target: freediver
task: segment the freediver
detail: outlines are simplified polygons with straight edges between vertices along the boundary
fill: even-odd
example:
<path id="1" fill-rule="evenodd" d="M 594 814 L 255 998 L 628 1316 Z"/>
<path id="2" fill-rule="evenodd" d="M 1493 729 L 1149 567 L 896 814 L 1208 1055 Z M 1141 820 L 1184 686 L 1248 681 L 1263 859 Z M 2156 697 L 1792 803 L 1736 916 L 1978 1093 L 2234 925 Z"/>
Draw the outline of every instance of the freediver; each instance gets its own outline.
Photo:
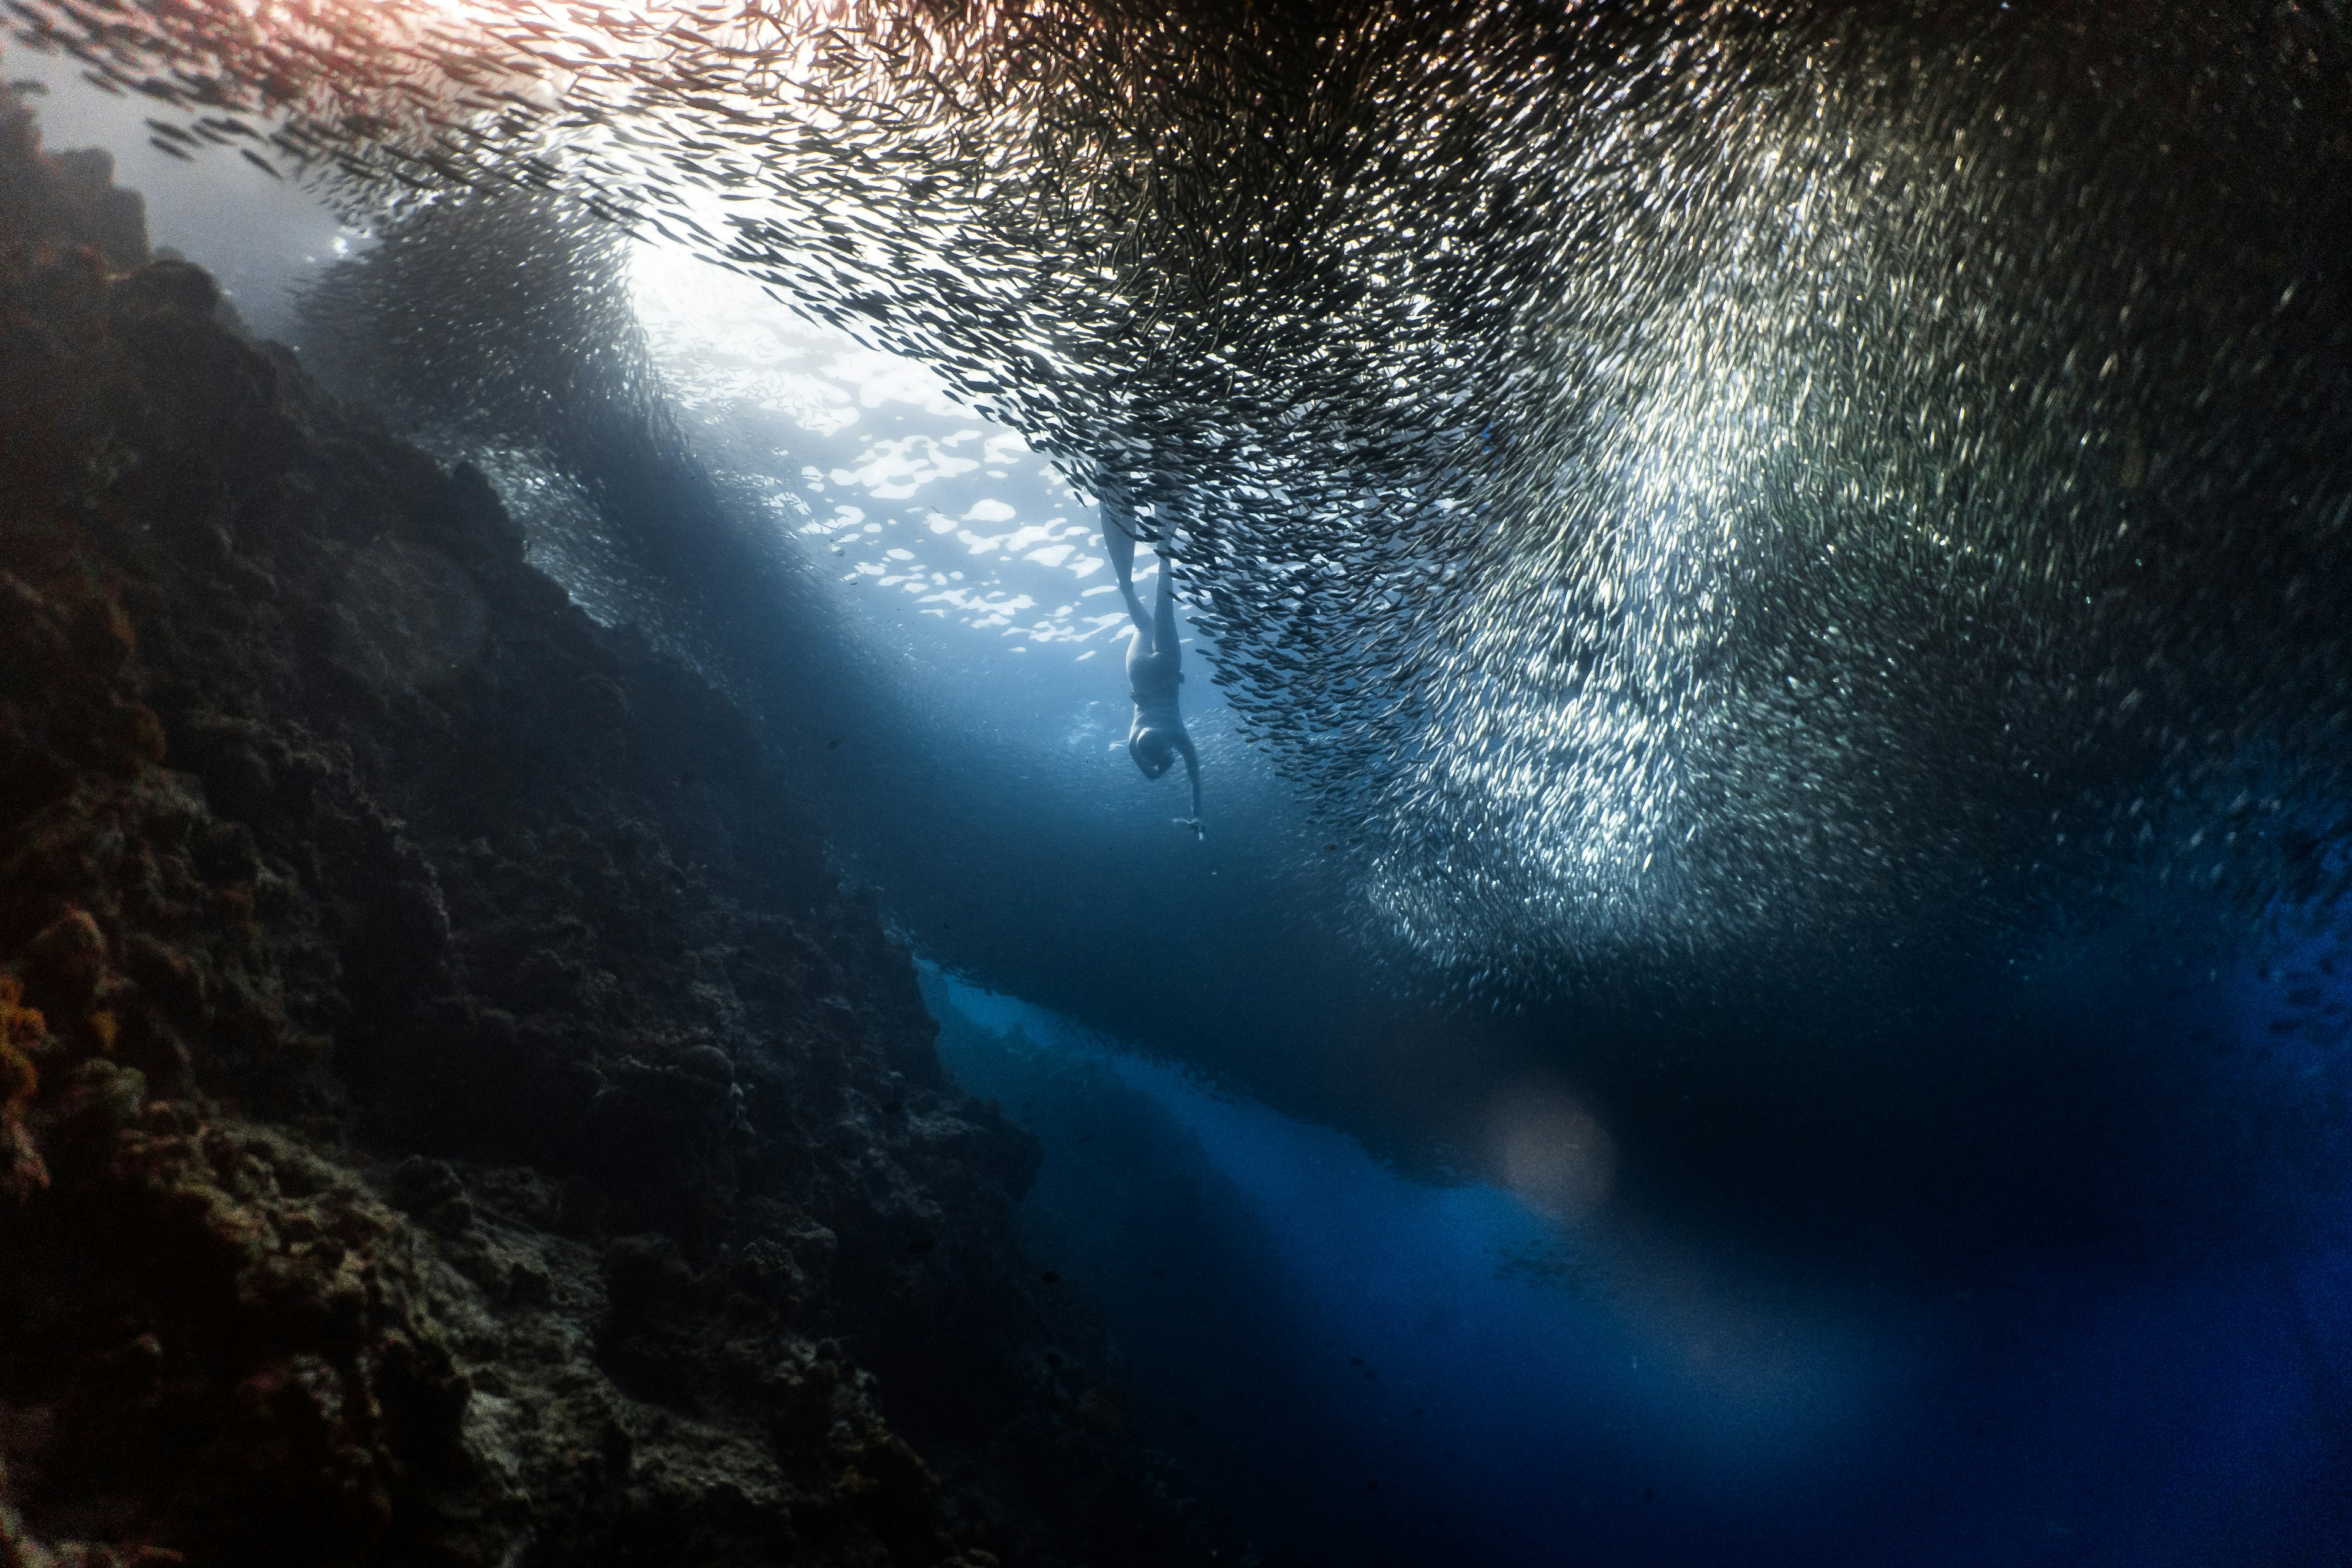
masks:
<path id="1" fill-rule="evenodd" d="M 1199 767 L 1196 752 L 1181 716 L 1179 689 L 1182 680 L 1171 563 L 1164 549 L 1160 549 L 1154 615 L 1147 616 L 1131 579 L 1137 536 L 1107 500 L 1103 508 L 1105 546 L 1135 629 L 1125 660 L 1135 709 L 1129 739 L 1129 755 L 1147 779 L 1158 780 L 1182 756 L 1191 785 L 1192 816 L 1173 819 L 1202 837 Z"/>

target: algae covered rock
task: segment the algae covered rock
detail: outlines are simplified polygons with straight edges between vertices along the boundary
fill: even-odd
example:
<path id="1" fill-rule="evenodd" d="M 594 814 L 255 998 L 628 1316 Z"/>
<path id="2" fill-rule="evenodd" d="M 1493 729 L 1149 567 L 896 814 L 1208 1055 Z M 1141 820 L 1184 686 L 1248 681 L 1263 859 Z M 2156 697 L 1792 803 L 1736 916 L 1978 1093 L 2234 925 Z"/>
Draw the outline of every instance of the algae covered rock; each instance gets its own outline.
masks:
<path id="1" fill-rule="evenodd" d="M 0 98 L 0 1563 L 1148 1563 L 1192 1561 L 1200 1550 L 1104 1403 L 1111 1371 L 1098 1331 L 1018 1258 L 1009 1216 L 1037 1163 L 1034 1143 L 942 1075 L 907 953 L 831 869 L 809 816 L 766 770 L 755 731 L 722 697 L 628 632 L 600 629 L 525 562 L 521 537 L 478 474 L 446 470 L 314 387 L 288 353 L 244 336 L 199 268 L 148 257 L 136 210 L 94 159 L 44 156 L 20 104 Z"/>

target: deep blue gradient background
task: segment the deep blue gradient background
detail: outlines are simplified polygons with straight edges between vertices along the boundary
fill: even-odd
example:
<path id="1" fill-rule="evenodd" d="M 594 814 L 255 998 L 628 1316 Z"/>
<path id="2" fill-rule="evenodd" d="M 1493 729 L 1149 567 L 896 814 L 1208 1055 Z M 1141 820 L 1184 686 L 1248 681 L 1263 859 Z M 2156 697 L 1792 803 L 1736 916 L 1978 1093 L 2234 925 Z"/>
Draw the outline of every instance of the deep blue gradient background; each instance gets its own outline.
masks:
<path id="1" fill-rule="evenodd" d="M 1459 1016 L 1418 996 L 1337 929 L 1347 889 L 1302 802 L 1238 738 L 1203 680 L 1187 696 L 1211 766 L 1212 836 L 1196 846 L 1118 754 L 1126 713 L 1110 660 L 1028 652 L 857 601 L 830 557 L 664 473 L 641 476 L 641 510 L 597 524 L 665 565 L 678 599 L 625 577 L 593 584 L 599 610 L 668 629 L 759 716 L 776 754 L 921 954 L 950 1068 L 1036 1131 L 1047 1157 L 1023 1218 L 1037 1264 L 1100 1303 L 1132 1373 L 1134 1418 L 1241 1542 L 1289 1564 L 2336 1564 L 2352 1561 L 2352 1095 L 2341 920 L 2282 910 L 2262 925 L 2158 890 L 2011 951 L 1944 951 L 1906 931 L 1854 931 L 1812 972 L 1733 984 L 1695 964 L 1685 993 L 1572 996 L 1514 1021 Z M 126 182 L 148 187 L 158 238 L 223 271 L 249 321 L 279 331 L 285 287 L 333 258 L 333 220 L 229 157 L 190 170 L 144 151 L 135 109 L 69 98 L 69 73 L 47 69 L 55 145 L 120 137 Z M 1608 1201 L 1568 1224 L 1496 1182 L 1496 1127 L 1546 1097 L 1573 1099 L 1608 1132 L 1615 1153 Z M 826 456 L 776 437 L 779 474 Z"/>
<path id="2" fill-rule="evenodd" d="M 1790 1254 L 1617 1213 L 1564 1227 L 1491 1184 L 1434 1185 L 1399 1175 L 1339 1131 L 1296 1121 L 1012 999 L 934 971 L 928 988 L 950 1068 L 1040 1134 L 1048 1157 L 1024 1218 L 1037 1259 L 1100 1299 L 1130 1367 L 1147 1436 L 1176 1454 L 1238 1533 L 1278 1562 L 1385 1563 L 2336 1563 L 2352 1534 L 2352 1193 L 2337 1160 L 2263 1173 L 2268 1214 L 2233 1226 L 2203 1193 L 2152 1178 L 2137 1212 L 2102 1214 L 2106 1197 L 2052 1189 L 2012 1240 L 1912 1234 L 1900 1209 L 1854 1203 L 1834 1239 Z M 2176 1035 L 2135 1032 L 2135 1048 L 2250 1062 L 2254 1078 L 2309 1080 L 2326 1046 L 2298 1060 L 2263 982 L 2246 972 L 2171 1002 Z"/>

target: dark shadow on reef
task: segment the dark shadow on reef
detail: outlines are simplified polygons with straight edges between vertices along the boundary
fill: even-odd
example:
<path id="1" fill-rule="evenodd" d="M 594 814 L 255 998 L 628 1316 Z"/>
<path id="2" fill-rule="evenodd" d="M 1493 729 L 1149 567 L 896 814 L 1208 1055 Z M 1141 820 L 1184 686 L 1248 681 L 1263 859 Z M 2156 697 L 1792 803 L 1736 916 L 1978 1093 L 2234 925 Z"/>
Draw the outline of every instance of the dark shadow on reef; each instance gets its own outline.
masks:
<path id="1" fill-rule="evenodd" d="M 1034 1142 L 945 1079 L 908 956 L 838 878 L 736 710 L 629 632 L 604 633 L 523 561 L 522 542 L 478 474 L 444 471 L 238 329 L 199 268 L 148 257 L 136 197 L 113 189 L 101 154 L 43 157 L 22 104 L 0 100 L 0 1563 L 1189 1563 L 1205 1549 L 1116 1413 L 1101 1331 L 1020 1259 L 1010 1217 L 1039 1160 Z"/>

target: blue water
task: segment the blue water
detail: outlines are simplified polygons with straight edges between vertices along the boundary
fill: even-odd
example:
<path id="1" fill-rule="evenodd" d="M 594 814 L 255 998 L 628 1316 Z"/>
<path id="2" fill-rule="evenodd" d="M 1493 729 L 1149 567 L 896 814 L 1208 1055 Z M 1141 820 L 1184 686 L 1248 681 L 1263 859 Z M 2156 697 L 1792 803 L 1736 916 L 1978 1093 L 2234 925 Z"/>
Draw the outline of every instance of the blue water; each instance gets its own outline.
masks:
<path id="1" fill-rule="evenodd" d="M 1824 963 L 1853 994 L 1798 975 L 1785 995 L 1661 1018 L 1598 1014 L 1580 995 L 1512 1028 L 1396 996 L 1333 926 L 1349 894 L 1319 825 L 1244 739 L 1207 680 L 1187 697 L 1210 773 L 1214 831 L 1204 844 L 1170 828 L 1174 790 L 1144 785 L 1122 754 L 1127 712 L 1107 637 L 1086 633 L 1105 585 L 987 529 L 1087 526 L 1026 458 L 960 475 L 851 481 L 873 452 L 915 431 L 956 452 L 970 418 L 861 360 L 828 394 L 853 422 L 820 430 L 779 416 L 751 423 L 783 523 L 747 531 L 775 561 L 822 574 L 830 620 L 782 614 L 741 554 L 679 555 L 743 579 L 737 686 L 838 828 L 841 848 L 933 964 L 925 980 L 950 1069 L 1038 1134 L 1046 1158 L 1020 1218 L 1035 1265 L 1099 1307 L 1127 1366 L 1137 1430 L 1171 1456 L 1235 1558 L 1296 1564 L 2338 1564 L 2352 1561 L 2352 1178 L 2345 1023 L 2352 980 L 2330 935 L 2177 933 L 2155 916 L 2042 952 L 1946 957 L 1900 930 L 1841 934 L 1876 957 Z M 60 67 L 10 58 L 52 77 L 60 143 L 121 131 L 126 178 L 148 185 L 159 237 L 224 270 L 247 318 L 274 330 L 286 280 L 314 276 L 347 235 L 232 158 L 190 180 Z M 711 315 L 670 322 L 675 377 L 751 318 L 699 279 L 681 288 Z M 628 583 L 571 584 L 587 600 L 629 613 Z M 856 646 L 882 673 L 859 686 L 827 638 Z M 959 584 L 919 584 L 885 544 Z"/>
<path id="2" fill-rule="evenodd" d="M 2007 1258 L 1960 1287 L 1856 1263 L 1824 1272 L 1595 1215 L 1574 1225 L 1490 1184 L 1409 1180 L 1339 1131 L 1297 1121 L 1010 997 L 933 969 L 926 979 L 950 1068 L 1041 1136 L 1047 1158 L 1022 1219 L 1036 1260 L 1100 1300 L 1131 1373 L 1144 1436 L 1181 1458 L 1215 1513 L 1271 1562 L 1387 1563 L 2316 1563 L 2338 1562 L 2352 1518 L 2347 1399 L 2352 1385 L 2352 1246 L 2341 1226 L 2307 1228 L 2267 1256 L 2118 1268 L 2100 1251 Z M 2273 1016 L 2240 997 L 2240 1043 L 2262 1050 Z"/>

